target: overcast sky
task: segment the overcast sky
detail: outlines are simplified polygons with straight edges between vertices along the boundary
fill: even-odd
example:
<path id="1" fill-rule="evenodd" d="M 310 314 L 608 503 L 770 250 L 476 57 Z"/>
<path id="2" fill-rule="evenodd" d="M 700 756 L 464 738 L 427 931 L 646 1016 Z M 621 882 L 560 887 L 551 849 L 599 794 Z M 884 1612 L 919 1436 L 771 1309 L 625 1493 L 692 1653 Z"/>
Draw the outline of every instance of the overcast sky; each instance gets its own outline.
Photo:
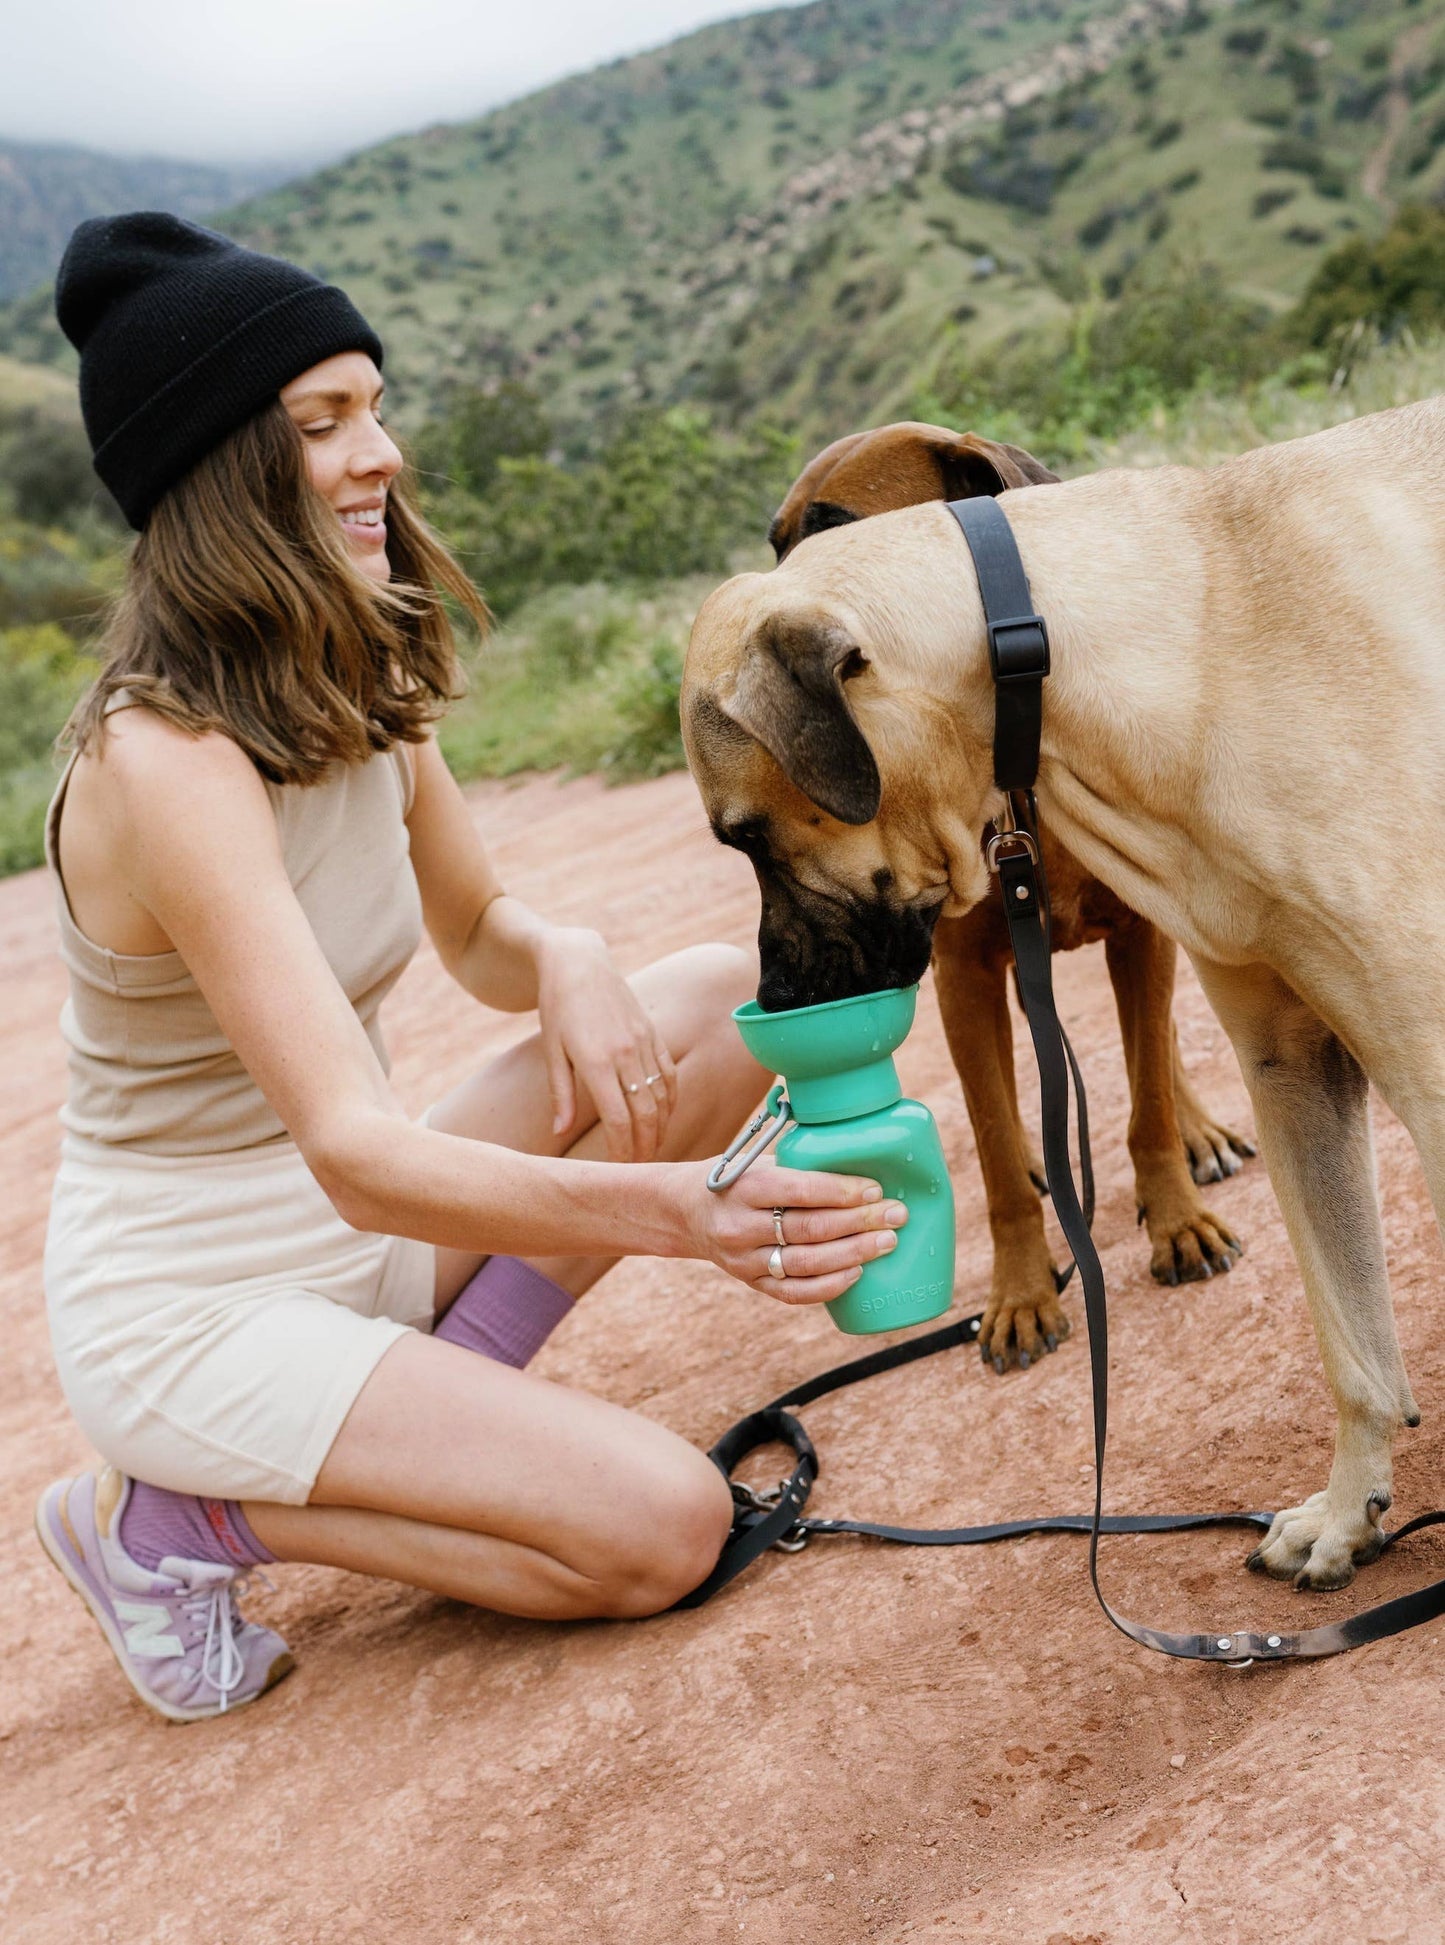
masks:
<path id="1" fill-rule="evenodd" d="M 11 0 L 0 11 L 0 137 L 223 162 L 319 160 L 431 122 L 466 118 L 565 74 L 669 40 L 709 21 L 761 10 L 738 0 Z"/>

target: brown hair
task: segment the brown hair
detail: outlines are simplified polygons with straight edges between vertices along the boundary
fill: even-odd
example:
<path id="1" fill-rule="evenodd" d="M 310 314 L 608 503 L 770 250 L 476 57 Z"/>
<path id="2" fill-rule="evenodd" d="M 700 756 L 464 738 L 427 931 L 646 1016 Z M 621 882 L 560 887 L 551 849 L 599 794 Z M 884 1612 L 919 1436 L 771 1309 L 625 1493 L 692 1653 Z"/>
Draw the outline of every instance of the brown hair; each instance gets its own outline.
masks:
<path id="1" fill-rule="evenodd" d="M 314 784 L 333 761 L 357 762 L 400 741 L 418 742 L 462 688 L 452 629 L 442 597 L 447 594 L 484 629 L 488 617 L 480 595 L 416 510 L 404 472 L 389 484 L 386 513 L 391 584 L 372 583 L 354 567 L 339 521 L 308 482 L 301 435 L 278 400 L 224 440 L 158 502 L 133 548 L 127 580 L 99 643 L 103 669 L 74 711 L 61 740 L 84 750 L 101 729 L 106 702 L 120 688 L 191 734 L 221 730 L 245 750 L 265 777 L 277 783 Z"/>

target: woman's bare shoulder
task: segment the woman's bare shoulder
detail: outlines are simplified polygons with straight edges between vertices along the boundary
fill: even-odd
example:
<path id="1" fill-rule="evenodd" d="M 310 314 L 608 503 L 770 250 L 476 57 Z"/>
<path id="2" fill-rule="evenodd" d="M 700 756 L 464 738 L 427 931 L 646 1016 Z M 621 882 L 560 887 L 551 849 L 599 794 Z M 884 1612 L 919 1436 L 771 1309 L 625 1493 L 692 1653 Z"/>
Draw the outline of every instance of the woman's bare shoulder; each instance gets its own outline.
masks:
<path id="1" fill-rule="evenodd" d="M 148 708 L 136 706 L 113 712 L 75 763 L 67 789 L 59 833 L 60 865 L 72 913 L 80 929 L 96 943 L 122 953 L 153 954 L 170 948 L 170 919 L 176 902 L 199 894 L 220 858 L 234 868 L 242 857 L 267 861 L 277 848 L 275 823 L 261 778 L 249 758 L 230 737 L 218 732 L 190 734 Z"/>
<path id="2" fill-rule="evenodd" d="M 261 790 L 263 786 L 253 763 L 231 737 L 219 731 L 191 732 L 175 724 L 155 710 L 135 705 L 111 713 L 81 759 L 125 792 L 140 790 L 144 795 L 207 786 L 224 789 Z"/>

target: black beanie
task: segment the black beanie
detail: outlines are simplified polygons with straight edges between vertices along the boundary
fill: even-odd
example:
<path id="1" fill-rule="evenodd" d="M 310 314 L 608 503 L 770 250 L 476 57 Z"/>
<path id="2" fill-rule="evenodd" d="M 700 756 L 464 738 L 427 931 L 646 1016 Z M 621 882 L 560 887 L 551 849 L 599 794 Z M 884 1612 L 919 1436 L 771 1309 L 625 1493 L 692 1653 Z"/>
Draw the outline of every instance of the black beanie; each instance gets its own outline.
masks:
<path id="1" fill-rule="evenodd" d="M 245 249 L 220 234 L 166 213 L 143 211 L 83 221 L 71 236 L 56 279 L 56 311 L 64 332 L 80 353 L 80 399 L 96 470 L 134 528 L 141 528 L 161 495 L 220 442 L 269 403 L 289 381 L 328 357 L 357 349 L 381 365 L 383 347 L 345 293 L 290 263 Z"/>

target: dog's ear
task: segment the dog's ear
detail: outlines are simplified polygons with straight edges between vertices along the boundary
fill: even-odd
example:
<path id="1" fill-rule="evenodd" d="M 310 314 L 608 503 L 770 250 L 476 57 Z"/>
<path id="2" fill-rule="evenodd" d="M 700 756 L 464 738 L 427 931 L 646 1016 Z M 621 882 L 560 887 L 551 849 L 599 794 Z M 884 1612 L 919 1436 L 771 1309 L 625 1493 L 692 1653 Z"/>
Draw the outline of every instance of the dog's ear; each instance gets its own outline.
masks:
<path id="1" fill-rule="evenodd" d="M 994 497 L 1007 490 L 1037 484 L 1059 483 L 1058 478 L 1025 450 L 1009 444 L 989 440 L 972 433 L 950 434 L 939 433 L 934 449 L 940 469 L 946 499 L 953 500 L 984 496 Z"/>
<path id="2" fill-rule="evenodd" d="M 772 756 L 795 786 L 817 806 L 846 825 L 864 825 L 876 817 L 881 799 L 881 781 L 877 763 L 848 703 L 845 684 L 869 667 L 866 659 L 845 631 L 833 623 L 793 616 L 773 616 L 764 623 L 746 650 L 734 694 L 726 712 Z"/>
<path id="3" fill-rule="evenodd" d="M 811 460 L 791 486 L 769 527 L 768 540 L 779 562 L 801 539 L 808 536 L 802 530 L 804 518 L 829 472 L 869 437 L 868 433 L 854 433 L 834 441 Z"/>

